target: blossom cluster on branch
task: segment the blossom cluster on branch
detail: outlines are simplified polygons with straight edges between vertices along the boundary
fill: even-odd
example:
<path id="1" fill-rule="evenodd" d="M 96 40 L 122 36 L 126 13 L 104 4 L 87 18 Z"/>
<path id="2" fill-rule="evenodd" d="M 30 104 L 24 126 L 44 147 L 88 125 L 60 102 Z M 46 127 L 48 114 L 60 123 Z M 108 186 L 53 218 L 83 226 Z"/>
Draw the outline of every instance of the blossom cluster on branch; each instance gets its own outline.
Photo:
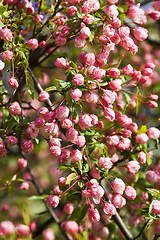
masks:
<path id="1" fill-rule="evenodd" d="M 159 38 L 156 27 L 159 23 L 160 13 L 160 1 L 142 2 L 142 6 L 135 0 L 91 0 L 83 1 L 79 0 L 57 1 L 0 0 L 0 149 L 0 162 L 2 166 L 0 173 L 0 196 L 2 200 L 0 211 L 5 213 L 0 217 L 0 239 L 42 239 L 46 240 L 63 239 L 75 240 L 132 239 L 156 239 L 160 234 L 160 186 L 159 139 L 160 138 L 158 97 L 160 88 L 158 66 L 159 66 L 160 50 L 155 47 L 153 42 Z M 33 207 L 38 212 L 37 216 L 33 213 Z M 45 203 L 43 207 L 39 206 L 41 202 Z M 14 201 L 8 195 L 13 196 Z M 37 200 L 37 206 L 34 205 Z"/>

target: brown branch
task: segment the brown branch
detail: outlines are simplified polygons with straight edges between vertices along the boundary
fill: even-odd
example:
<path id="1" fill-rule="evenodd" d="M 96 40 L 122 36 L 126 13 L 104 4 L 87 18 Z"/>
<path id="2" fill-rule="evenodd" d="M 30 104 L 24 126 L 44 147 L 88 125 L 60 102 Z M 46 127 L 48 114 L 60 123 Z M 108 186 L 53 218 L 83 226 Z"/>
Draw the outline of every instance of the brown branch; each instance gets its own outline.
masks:
<path id="1" fill-rule="evenodd" d="M 153 240 L 157 240 L 160 236 L 160 235 L 155 234 L 155 235 L 153 239 Z"/>
<path id="2" fill-rule="evenodd" d="M 148 219 L 144 224 L 138 235 L 132 239 L 134 240 L 138 239 L 142 234 L 145 228 L 150 220 Z"/>
<path id="3" fill-rule="evenodd" d="M 132 240 L 134 239 L 132 235 L 127 228 L 121 218 L 118 212 L 116 211 L 115 215 L 112 216 L 113 221 L 115 222 L 123 234 L 127 240 Z M 104 197 L 107 202 L 109 202 L 109 200 L 107 196 L 106 191 L 105 192 Z M 103 185 L 104 191 L 105 189 Z M 102 186 L 101 182 L 100 185 Z M 102 178 L 101 181 L 103 180 Z"/>

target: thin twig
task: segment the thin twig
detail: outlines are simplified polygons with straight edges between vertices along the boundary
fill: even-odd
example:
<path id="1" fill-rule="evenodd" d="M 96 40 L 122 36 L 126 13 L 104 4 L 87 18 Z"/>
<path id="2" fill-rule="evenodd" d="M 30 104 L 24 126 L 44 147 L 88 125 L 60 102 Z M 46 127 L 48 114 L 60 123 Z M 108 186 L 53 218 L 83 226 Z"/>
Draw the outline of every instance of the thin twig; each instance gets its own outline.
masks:
<path id="1" fill-rule="evenodd" d="M 142 234 L 145 228 L 150 220 L 148 219 L 145 223 L 137 236 L 132 239 L 135 240 L 139 238 Z"/>
<path id="2" fill-rule="evenodd" d="M 155 234 L 155 235 L 153 239 L 153 240 L 157 240 L 160 236 L 160 235 Z"/>

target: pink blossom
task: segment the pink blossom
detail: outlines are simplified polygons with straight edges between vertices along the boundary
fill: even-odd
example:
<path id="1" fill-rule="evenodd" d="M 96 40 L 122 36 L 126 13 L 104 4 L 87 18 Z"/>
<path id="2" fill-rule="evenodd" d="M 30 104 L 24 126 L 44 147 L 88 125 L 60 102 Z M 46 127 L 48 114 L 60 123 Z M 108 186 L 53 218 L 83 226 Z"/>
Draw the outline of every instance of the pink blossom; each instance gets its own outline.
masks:
<path id="1" fill-rule="evenodd" d="M 42 23 L 43 19 L 43 15 L 39 14 L 36 14 L 33 19 L 34 22 L 37 23 Z"/>
<path id="2" fill-rule="evenodd" d="M 4 62 L 0 60 L 0 71 L 2 71 L 3 70 L 5 66 Z"/>
<path id="3" fill-rule="evenodd" d="M 74 209 L 74 204 L 70 203 L 67 203 L 64 207 L 64 212 L 69 215 L 71 215 Z"/>
<path id="4" fill-rule="evenodd" d="M 98 100 L 98 95 L 96 93 L 92 92 L 84 92 L 83 95 L 83 99 L 88 102 L 94 104 L 96 104 Z"/>
<path id="5" fill-rule="evenodd" d="M 39 109 L 38 107 L 37 114 L 38 116 L 44 118 L 48 115 L 49 111 L 46 107 L 40 107 Z"/>
<path id="6" fill-rule="evenodd" d="M 160 130 L 158 128 L 152 127 L 147 130 L 147 134 L 150 139 L 158 139 L 160 136 Z"/>
<path id="7" fill-rule="evenodd" d="M 0 224 L 0 234 L 1 232 L 0 236 L 2 233 L 2 235 L 9 236 L 13 234 L 15 230 L 14 224 L 10 221 L 8 220 L 4 221 L 3 220 Z"/>
<path id="8" fill-rule="evenodd" d="M 61 148 L 58 146 L 52 145 L 54 146 L 49 147 L 51 148 L 49 149 L 51 154 L 55 156 L 60 156 L 61 154 Z"/>
<path id="9" fill-rule="evenodd" d="M 30 230 L 29 226 L 22 224 L 18 224 L 16 227 L 16 232 L 19 237 L 29 237 L 30 231 Z"/>
<path id="10" fill-rule="evenodd" d="M 42 234 L 44 239 L 45 240 L 54 240 L 55 238 L 55 236 L 53 230 L 51 228 L 47 228 L 49 229 L 44 230 Z"/>
<path id="11" fill-rule="evenodd" d="M 123 197 L 119 194 L 114 194 L 112 198 L 112 202 L 115 207 L 118 208 L 122 208 L 126 203 L 126 201 L 124 197 Z"/>
<path id="12" fill-rule="evenodd" d="M 153 200 L 152 203 L 152 212 L 158 214 L 160 214 L 160 201 L 158 200 Z"/>
<path id="13" fill-rule="evenodd" d="M 129 64 L 127 65 L 123 68 L 123 71 L 124 75 L 131 75 L 133 72 L 133 67 Z"/>
<path id="14" fill-rule="evenodd" d="M 158 175 L 156 174 L 157 173 L 151 170 L 149 170 L 146 175 L 146 180 L 151 184 L 155 184 L 156 183 L 158 179 Z"/>
<path id="15" fill-rule="evenodd" d="M 82 93 L 80 89 L 76 88 L 77 89 L 72 89 L 71 92 L 70 96 L 72 96 L 70 97 L 76 101 L 79 101 L 82 95 Z"/>
<path id="16" fill-rule="evenodd" d="M 62 57 L 61 58 L 57 58 L 55 62 L 55 66 L 59 68 L 61 68 L 66 67 L 67 63 L 65 59 Z"/>
<path id="17" fill-rule="evenodd" d="M 81 49 L 85 47 L 86 43 L 85 39 L 80 37 L 76 37 L 74 40 L 74 43 L 75 47 Z"/>
<path id="18" fill-rule="evenodd" d="M 34 147 L 32 141 L 33 140 L 23 140 L 21 143 L 21 148 L 23 152 L 27 153 L 32 152 Z"/>
<path id="19" fill-rule="evenodd" d="M 78 136 L 76 142 L 77 145 L 79 145 L 79 147 L 83 147 L 85 144 L 85 138 L 82 134 L 82 136 Z"/>
<path id="20" fill-rule="evenodd" d="M 110 77 L 113 78 L 117 78 L 120 74 L 120 73 L 119 69 L 115 68 L 111 68 L 108 72 Z"/>
<path id="21" fill-rule="evenodd" d="M 115 112 L 110 108 L 105 108 L 104 113 L 104 117 L 105 117 L 107 121 L 112 122 L 115 120 Z"/>
<path id="22" fill-rule="evenodd" d="M 66 140 L 69 142 L 74 142 L 72 143 L 76 142 L 78 135 L 78 131 L 76 129 L 72 128 L 70 128 L 66 133 Z"/>
<path id="23" fill-rule="evenodd" d="M 71 120 L 66 118 L 67 119 L 62 120 L 61 125 L 62 128 L 64 128 L 68 129 L 72 127 L 73 125 L 72 121 Z"/>
<path id="24" fill-rule="evenodd" d="M 78 231 L 78 224 L 74 221 L 66 221 L 64 227 L 66 231 L 67 232 L 73 235 L 77 233 Z"/>
<path id="25" fill-rule="evenodd" d="M 125 189 L 125 194 L 126 198 L 128 198 L 130 200 L 134 200 L 136 197 L 136 191 L 133 187 L 129 186 L 128 185 Z"/>
<path id="26" fill-rule="evenodd" d="M 117 9 L 117 6 L 113 4 L 113 5 L 106 6 L 104 9 L 105 14 L 110 17 L 114 18 L 114 19 L 118 17 L 119 13 Z"/>
<path id="27" fill-rule="evenodd" d="M 87 27 L 83 27 L 80 31 L 80 37 L 83 39 L 89 38 L 91 34 L 90 29 Z"/>
<path id="28" fill-rule="evenodd" d="M 27 165 L 27 160 L 26 160 L 23 158 L 19 158 L 17 162 L 17 165 L 19 169 L 25 169 Z"/>
<path id="29" fill-rule="evenodd" d="M 142 133 L 136 136 L 136 142 L 142 144 L 142 145 L 146 144 L 149 139 L 147 135 L 144 133 Z"/>
<path id="30" fill-rule="evenodd" d="M 97 169 L 93 168 L 91 171 L 91 176 L 96 179 L 99 179 L 100 177 L 100 171 Z"/>
<path id="31" fill-rule="evenodd" d="M 107 72 L 103 69 L 101 69 L 98 67 L 94 69 L 93 72 L 93 78 L 98 79 L 100 79 L 104 77 L 106 73 Z"/>
<path id="32" fill-rule="evenodd" d="M 93 16 L 89 14 L 87 14 L 86 16 L 85 14 L 83 21 L 84 19 L 84 22 L 90 25 L 91 24 L 94 22 L 94 16 Z M 82 7 L 83 7 L 83 6 L 82 5 Z"/>
<path id="33" fill-rule="evenodd" d="M 103 210 L 105 214 L 113 216 L 111 215 L 115 215 L 116 211 L 116 210 L 113 204 L 109 203 L 106 202 L 104 207 Z"/>
<path id="34" fill-rule="evenodd" d="M 65 106 L 59 106 L 56 110 L 56 118 L 57 116 L 58 120 L 62 120 L 68 117 L 69 113 L 69 108 Z"/>
<path id="35" fill-rule="evenodd" d="M 38 48 L 38 40 L 36 39 L 32 39 L 28 40 L 27 44 L 29 48 L 33 50 Z"/>
<path id="36" fill-rule="evenodd" d="M 133 33 L 136 39 L 140 41 L 141 41 L 145 40 L 148 36 L 148 30 L 144 28 L 140 27 L 136 28 L 133 30 Z"/>
<path id="37" fill-rule="evenodd" d="M 11 60 L 13 56 L 13 52 L 8 50 L 3 54 L 3 59 L 6 61 L 10 61 Z"/>
<path id="38" fill-rule="evenodd" d="M 21 113 L 21 109 L 20 104 L 16 101 L 14 102 L 13 102 L 9 108 L 9 113 L 13 115 L 20 115 Z"/>
<path id="39" fill-rule="evenodd" d="M 115 79 L 117 80 L 113 80 L 109 82 L 109 86 L 112 90 L 116 91 L 120 91 L 122 88 L 122 80 L 120 79 Z"/>
<path id="40" fill-rule="evenodd" d="M 130 173 L 134 173 L 134 174 L 139 171 L 140 167 L 139 162 L 132 160 L 133 161 L 129 161 L 127 164 L 127 169 Z"/>
<path id="41" fill-rule="evenodd" d="M 39 131 L 38 127 L 37 129 L 34 123 L 30 123 L 27 129 L 26 130 L 27 135 L 31 138 L 34 139 L 38 136 L 39 132 Z"/>
<path id="42" fill-rule="evenodd" d="M 138 159 L 141 164 L 145 164 L 147 160 L 147 154 L 146 156 L 145 152 L 142 151 L 138 153 Z"/>
<path id="43" fill-rule="evenodd" d="M 14 76 L 12 76 L 8 81 L 9 86 L 14 89 L 18 88 L 19 84 L 17 80 L 16 80 Z"/>
<path id="44" fill-rule="evenodd" d="M 112 163 L 110 158 L 108 156 L 107 158 L 101 157 L 99 160 L 99 164 L 102 165 L 103 168 L 107 170 L 108 170 L 112 167 Z"/>
<path id="45" fill-rule="evenodd" d="M 84 82 L 84 78 L 82 74 L 75 74 L 73 78 L 73 82 L 75 85 L 82 86 Z"/>
<path id="46" fill-rule="evenodd" d="M 79 121 L 79 124 L 82 130 L 85 130 L 85 128 L 88 128 L 92 126 L 92 122 L 91 124 L 92 120 L 92 118 L 86 114 L 82 115 Z"/>
<path id="47" fill-rule="evenodd" d="M 82 153 L 77 149 L 76 149 L 72 151 L 70 155 L 71 159 L 72 157 L 72 162 L 79 162 L 82 158 Z"/>
<path id="48" fill-rule="evenodd" d="M 97 209 L 95 207 L 93 210 L 92 208 L 89 212 L 89 219 L 91 222 L 95 222 L 100 221 L 100 215 Z"/>
<path id="49" fill-rule="evenodd" d="M 118 178 L 115 178 L 112 182 L 112 186 L 114 193 L 118 193 L 118 194 L 122 195 L 124 190 L 125 190 L 125 185 L 122 179 Z"/>
<path id="50" fill-rule="evenodd" d="M 130 32 L 130 28 L 126 26 L 123 26 L 118 29 L 118 33 L 121 39 L 124 38 L 129 37 Z"/>
<path id="51" fill-rule="evenodd" d="M 1 29 L 3 28 L 0 28 L 0 37 L 5 41 L 10 41 L 11 42 L 13 38 L 13 36 L 11 30 L 6 27 L 5 28 Z"/>
<path id="52" fill-rule="evenodd" d="M 47 196 L 46 200 L 48 204 L 55 208 L 57 207 L 59 203 L 59 198 L 61 197 L 54 195 L 52 195 L 48 197 Z"/>
<path id="53" fill-rule="evenodd" d="M 62 36 L 63 35 L 60 35 L 56 36 L 54 43 L 56 46 L 64 46 L 65 45 L 67 40 L 66 37 Z"/>
<path id="54" fill-rule="evenodd" d="M 147 22 L 147 18 L 146 18 L 144 10 L 137 5 L 131 5 L 129 8 L 129 16 L 134 22 L 135 20 L 135 23 L 142 25 L 146 23 Z"/>
<path id="55" fill-rule="evenodd" d="M 35 126 L 36 128 L 40 128 L 44 126 L 45 124 L 45 120 L 43 118 L 39 117 L 37 118 L 36 118 L 35 122 Z"/>
<path id="56" fill-rule="evenodd" d="M 12 136 L 8 136 L 6 140 L 4 141 L 7 143 L 8 147 L 9 147 L 13 146 L 17 144 L 18 140 L 16 137 Z"/>

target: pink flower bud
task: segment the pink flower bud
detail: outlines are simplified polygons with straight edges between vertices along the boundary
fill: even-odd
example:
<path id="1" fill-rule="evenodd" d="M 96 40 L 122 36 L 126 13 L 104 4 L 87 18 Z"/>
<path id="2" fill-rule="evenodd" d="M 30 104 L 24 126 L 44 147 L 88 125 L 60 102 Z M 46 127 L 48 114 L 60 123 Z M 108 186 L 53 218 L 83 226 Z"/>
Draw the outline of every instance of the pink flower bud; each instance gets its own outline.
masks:
<path id="1" fill-rule="evenodd" d="M 33 231 L 36 229 L 37 225 L 35 221 L 32 221 L 29 225 L 30 229 Z"/>
<path id="2" fill-rule="evenodd" d="M 147 160 L 147 155 L 142 151 L 138 153 L 138 159 L 141 164 L 145 164 Z"/>
<path id="3" fill-rule="evenodd" d="M 115 68 L 111 68 L 108 72 L 110 77 L 113 78 L 119 78 L 117 77 L 121 74 L 120 73 L 119 69 Z"/>
<path id="4" fill-rule="evenodd" d="M 63 58 L 57 58 L 55 62 L 55 66 L 58 66 L 56 67 L 61 68 L 66 67 L 67 63 L 65 59 Z"/>
<path id="5" fill-rule="evenodd" d="M 129 64 L 123 68 L 123 71 L 124 75 L 131 75 L 133 72 L 133 67 Z"/>
<path id="6" fill-rule="evenodd" d="M 76 37 L 74 41 L 74 43 L 75 47 L 81 49 L 85 47 L 86 43 L 85 39 L 80 37 Z"/>
<path id="7" fill-rule="evenodd" d="M 112 186 L 114 193 L 118 193 L 118 194 L 122 195 L 124 190 L 125 190 L 125 185 L 122 179 L 118 178 L 115 178 L 112 182 Z"/>
<path id="8" fill-rule="evenodd" d="M 23 169 L 26 168 L 27 164 L 27 160 L 26 160 L 23 158 L 19 158 L 17 164 L 19 169 Z"/>
<path id="9" fill-rule="evenodd" d="M 70 6 L 68 9 L 68 14 L 72 17 L 74 17 L 76 15 L 77 11 L 77 7 L 73 6 Z"/>
<path id="10" fill-rule="evenodd" d="M 93 78 L 98 79 L 100 79 L 104 77 L 106 73 L 107 72 L 103 69 L 98 68 L 100 67 L 96 67 L 93 71 Z"/>
<path id="11" fill-rule="evenodd" d="M 40 117 L 44 118 L 48 115 L 49 111 L 46 107 L 40 107 L 37 111 L 37 115 Z"/>
<path id="12" fill-rule="evenodd" d="M 49 229 L 44 230 L 42 234 L 44 239 L 45 240 L 54 240 L 55 238 L 55 236 L 53 230 L 51 228 L 47 228 Z"/>
<path id="13" fill-rule="evenodd" d="M 137 40 L 141 41 L 145 40 L 148 36 L 148 30 L 144 28 L 140 27 L 138 27 L 134 29 L 133 32 L 134 35 Z"/>
<path id="14" fill-rule="evenodd" d="M 82 74 L 75 74 L 73 78 L 73 82 L 75 85 L 82 86 L 84 82 L 84 78 Z"/>
<path id="15" fill-rule="evenodd" d="M 75 150 L 73 150 L 70 155 L 71 159 L 72 157 L 72 162 L 79 162 L 82 158 L 82 153 L 77 149 Z"/>
<path id="16" fill-rule="evenodd" d="M 120 37 L 121 38 L 125 38 L 129 36 L 130 32 L 130 28 L 126 26 L 123 26 L 118 29 L 118 33 Z"/>
<path id="17" fill-rule="evenodd" d="M 91 171 L 91 176 L 96 179 L 99 179 L 100 177 L 100 171 L 97 169 L 93 168 Z"/>
<path id="18" fill-rule="evenodd" d="M 83 21 L 88 24 L 90 25 L 91 24 L 94 22 L 94 16 L 93 16 L 89 14 L 87 14 L 86 16 L 85 14 Z M 82 7 L 83 9 L 83 6 Z"/>
<path id="19" fill-rule="evenodd" d="M 158 178 L 157 174 L 155 174 L 157 173 L 151 170 L 149 170 L 146 175 L 146 180 L 151 184 L 155 184 L 157 182 Z"/>
<path id="20" fill-rule="evenodd" d="M 116 211 L 116 210 L 113 204 L 105 202 L 105 206 L 104 206 L 103 210 L 105 214 L 113 216 L 111 215 L 115 215 Z"/>
<path id="21" fill-rule="evenodd" d="M 78 133 L 78 131 L 73 128 L 69 129 L 66 133 L 66 139 L 68 142 L 72 142 L 73 143 L 77 141 Z"/>
<path id="22" fill-rule="evenodd" d="M 20 104 L 16 101 L 14 102 L 13 102 L 9 108 L 9 113 L 13 115 L 20 115 L 21 113 L 21 109 Z"/>
<path id="23" fill-rule="evenodd" d="M 8 50 L 3 54 L 3 59 L 6 61 L 10 61 L 11 60 L 13 56 L 13 52 Z"/>
<path id="24" fill-rule="evenodd" d="M 68 233 L 73 235 L 76 234 L 78 231 L 78 224 L 74 221 L 66 221 L 64 226 L 67 233 L 68 231 Z"/>
<path id="25" fill-rule="evenodd" d="M 29 190 L 29 182 L 25 181 L 20 185 L 20 187 L 18 188 L 25 190 Z"/>
<path id="26" fill-rule="evenodd" d="M 130 173 L 134 173 L 134 174 L 139 171 L 140 167 L 139 162 L 132 160 L 133 161 L 129 161 L 127 164 L 127 169 Z"/>
<path id="27" fill-rule="evenodd" d="M 95 207 L 93 210 L 92 208 L 89 212 L 89 219 L 91 222 L 95 222 L 100 221 L 100 215 L 97 209 Z"/>
<path id="28" fill-rule="evenodd" d="M 7 155 L 7 151 L 5 147 L 4 143 L 0 143 L 0 157 L 5 157 Z"/>
<path id="29" fill-rule="evenodd" d="M 9 41 L 12 42 L 13 36 L 11 30 L 6 27 L 5 28 L 1 29 L 3 28 L 0 28 L 0 36 L 5 42 Z"/>
<path id="30" fill-rule="evenodd" d="M 113 81 L 109 82 L 109 86 L 112 90 L 116 91 L 120 91 L 122 88 L 122 80 L 121 79 L 117 79 L 115 80 L 111 80 Z"/>
<path id="31" fill-rule="evenodd" d="M 14 224 L 10 221 L 8 220 L 4 221 L 3 220 L 0 224 L 0 233 L 5 236 L 9 236 L 13 234 L 15 230 Z"/>
<path id="32" fill-rule="evenodd" d="M 154 101 L 149 101 L 148 104 L 149 107 L 152 108 L 157 108 L 158 106 L 158 104 Z"/>
<path id="33" fill-rule="evenodd" d="M 41 41 L 39 45 L 39 47 L 43 49 L 43 47 L 44 49 L 47 45 L 46 41 Z"/>
<path id="34" fill-rule="evenodd" d="M 55 208 L 57 207 L 59 203 L 59 198 L 61 197 L 54 195 L 52 195 L 48 197 L 47 196 L 46 200 L 48 204 Z"/>
<path id="35" fill-rule="evenodd" d="M 113 5 L 106 6 L 104 9 L 105 14 L 109 17 L 112 17 L 114 19 L 118 17 L 119 13 L 117 9 L 117 6 L 113 4 Z"/>
<path id="36" fill-rule="evenodd" d="M 98 97 L 96 93 L 92 92 L 84 92 L 83 95 L 84 100 L 90 103 L 95 104 L 98 102 Z"/>
<path id="37" fill-rule="evenodd" d="M 83 39 L 89 38 L 91 34 L 90 29 L 87 27 L 83 27 L 80 31 L 80 37 Z M 91 65 L 92 65 L 92 64 L 91 63 Z"/>
<path id="38" fill-rule="evenodd" d="M 9 136 L 5 141 L 7 143 L 8 147 L 10 147 L 16 145 L 18 140 L 17 139 L 17 138 L 13 136 Z"/>
<path id="39" fill-rule="evenodd" d="M 77 89 L 72 89 L 71 92 L 70 96 L 72 96 L 70 97 L 76 101 L 79 101 L 82 95 L 82 91 L 80 89 L 76 88 Z"/>
<path id="40" fill-rule="evenodd" d="M 147 134 L 150 139 L 158 139 L 160 136 L 160 132 L 158 128 L 152 127 L 147 130 Z"/>
<path id="41" fill-rule="evenodd" d="M 98 163 L 101 165 L 102 165 L 103 168 L 107 170 L 108 170 L 112 167 L 112 163 L 110 158 L 108 157 L 106 158 L 102 157 L 100 158 Z"/>
<path id="42" fill-rule="evenodd" d="M 66 118 L 67 119 L 62 120 L 61 125 L 62 128 L 64 128 L 68 129 L 72 127 L 73 125 L 72 121 L 71 120 Z"/>
<path id="43" fill-rule="evenodd" d="M 158 214 L 160 214 L 160 201 L 158 200 L 153 200 L 152 203 L 152 212 Z"/>
<path id="44" fill-rule="evenodd" d="M 149 139 L 147 135 L 144 133 L 142 133 L 136 136 L 136 142 L 142 144 L 142 145 L 146 144 Z"/>
<path id="45" fill-rule="evenodd" d="M 18 88 L 19 84 L 17 80 L 13 77 L 11 77 L 8 81 L 9 86 L 14 89 Z"/>
<path id="46" fill-rule="evenodd" d="M 35 126 L 36 128 L 40 128 L 44 126 L 45 124 L 45 120 L 43 118 L 39 117 L 35 120 Z"/>
<path id="47" fill-rule="evenodd" d="M 77 145 L 79 145 L 79 147 L 83 147 L 85 144 L 85 137 L 83 136 L 78 136 L 76 142 Z"/>
<path id="48" fill-rule="evenodd" d="M 33 50 L 38 48 L 38 40 L 36 39 L 32 39 L 28 40 L 27 44 L 29 48 Z"/>
<path id="49" fill-rule="evenodd" d="M 42 23 L 43 19 L 43 15 L 37 14 L 36 14 L 33 19 L 34 22 L 37 23 Z"/>
<path id="50" fill-rule="evenodd" d="M 89 65 L 94 65 L 95 61 L 95 57 L 94 53 L 88 53 L 86 54 L 84 59 L 86 64 Z"/>
<path id="51" fill-rule="evenodd" d="M 54 43 L 56 46 L 64 46 L 65 45 L 67 40 L 66 37 L 62 36 L 63 35 L 60 35 L 56 36 Z"/>
<path id="52" fill-rule="evenodd" d="M 56 195 L 60 195 L 62 192 L 59 187 L 59 185 L 57 185 L 53 187 L 53 191 Z"/>
<path id="53" fill-rule="evenodd" d="M 29 237 L 30 233 L 30 229 L 29 226 L 22 224 L 18 224 L 16 227 L 16 232 L 19 237 Z"/>
<path id="54" fill-rule="evenodd" d="M 64 177 L 60 177 L 58 180 L 59 187 L 60 186 L 64 186 L 66 182 L 66 178 Z"/>
<path id="55" fill-rule="evenodd" d="M 122 208 L 126 203 L 126 201 L 124 197 L 123 197 L 119 194 L 114 194 L 112 198 L 112 202 L 115 207 L 118 208 Z"/>
<path id="56" fill-rule="evenodd" d="M 86 114 L 82 115 L 79 121 L 79 124 L 82 130 L 85 130 L 85 128 L 88 128 L 92 126 L 92 122 L 91 124 L 92 120 L 92 118 Z"/>
<path id="57" fill-rule="evenodd" d="M 59 128 L 57 123 L 55 122 L 51 122 L 53 123 L 46 123 L 45 126 L 45 132 L 51 135 L 56 137 L 57 136 L 59 132 Z"/>
<path id="58" fill-rule="evenodd" d="M 112 122 L 115 120 L 115 112 L 110 108 L 106 108 L 104 112 L 104 117 L 105 117 L 107 121 Z"/>
<path id="59" fill-rule="evenodd" d="M 40 102 L 44 102 L 48 100 L 50 96 L 48 92 L 44 91 L 41 91 L 39 95 L 38 101 L 39 100 Z"/>
<path id="60" fill-rule="evenodd" d="M 69 215 L 71 215 L 74 210 L 74 204 L 70 203 L 67 203 L 64 208 L 64 212 Z"/>
<path id="61" fill-rule="evenodd" d="M 136 197 L 136 191 L 133 187 L 129 186 L 128 185 L 125 189 L 125 194 L 126 198 L 128 198 L 130 200 L 134 200 Z"/>
<path id="62" fill-rule="evenodd" d="M 32 141 L 30 140 L 23 140 L 21 143 L 21 148 L 23 152 L 27 153 L 32 152 L 34 147 Z"/>

